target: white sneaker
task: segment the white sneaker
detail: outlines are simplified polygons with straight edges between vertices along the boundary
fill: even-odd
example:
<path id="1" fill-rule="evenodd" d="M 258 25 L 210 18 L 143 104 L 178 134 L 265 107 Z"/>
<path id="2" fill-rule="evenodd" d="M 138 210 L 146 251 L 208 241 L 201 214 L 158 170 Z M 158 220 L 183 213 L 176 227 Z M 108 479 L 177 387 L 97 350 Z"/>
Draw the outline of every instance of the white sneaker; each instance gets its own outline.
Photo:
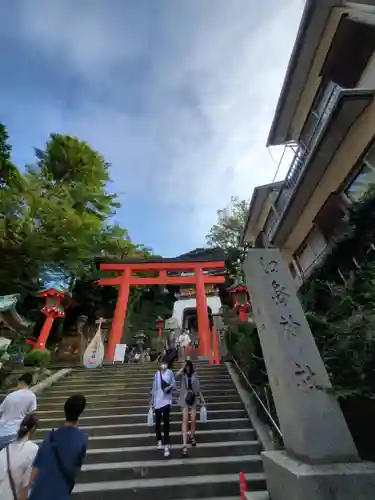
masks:
<path id="1" fill-rule="evenodd" d="M 165 446 L 164 449 L 164 457 L 167 458 L 170 456 L 170 448 L 169 446 Z"/>
<path id="2" fill-rule="evenodd" d="M 158 441 L 157 444 L 157 448 L 158 450 L 162 450 L 163 449 L 162 442 L 163 441 Z"/>

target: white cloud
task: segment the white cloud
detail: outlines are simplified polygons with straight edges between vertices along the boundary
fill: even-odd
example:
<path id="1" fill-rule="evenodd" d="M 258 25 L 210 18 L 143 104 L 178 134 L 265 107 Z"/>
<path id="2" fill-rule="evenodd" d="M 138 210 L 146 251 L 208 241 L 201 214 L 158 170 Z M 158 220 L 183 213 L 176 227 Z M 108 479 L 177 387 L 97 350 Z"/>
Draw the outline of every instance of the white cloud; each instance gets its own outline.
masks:
<path id="1" fill-rule="evenodd" d="M 165 0 L 164 9 L 150 18 L 132 9 L 127 19 L 121 19 L 111 7 L 111 2 L 59 0 L 34 0 L 33 4 L 25 2 L 22 17 L 23 36 L 47 56 L 57 58 L 92 86 L 99 85 L 117 94 L 123 83 L 124 73 L 120 68 L 130 62 L 146 61 L 146 81 L 142 81 L 144 109 L 139 113 L 130 113 L 120 105 L 117 109 L 91 101 L 89 92 L 79 108 L 69 118 L 68 124 L 72 132 L 89 141 L 112 162 L 115 189 L 135 198 L 146 193 L 160 205 L 177 207 L 181 214 L 172 216 L 176 227 L 182 225 L 190 235 L 192 246 L 204 243 L 204 235 L 215 220 L 216 209 L 226 204 L 232 194 L 249 199 L 254 186 L 272 181 L 277 167 L 264 146 L 303 7 L 300 0 L 270 2 L 262 6 L 247 0 L 228 2 Z"/>

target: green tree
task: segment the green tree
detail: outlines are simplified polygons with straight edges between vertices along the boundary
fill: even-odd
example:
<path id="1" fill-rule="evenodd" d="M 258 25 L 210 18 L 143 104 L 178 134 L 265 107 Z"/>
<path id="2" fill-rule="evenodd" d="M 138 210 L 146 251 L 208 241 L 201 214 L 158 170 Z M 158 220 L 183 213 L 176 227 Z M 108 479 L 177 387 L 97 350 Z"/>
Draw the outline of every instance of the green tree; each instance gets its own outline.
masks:
<path id="1" fill-rule="evenodd" d="M 247 247 L 242 241 L 242 235 L 248 215 L 248 202 L 237 197 L 231 197 L 230 205 L 217 211 L 217 222 L 211 228 L 206 237 L 206 241 L 209 247 L 213 248 L 215 247 L 224 250 L 226 256 L 228 271 L 232 274 L 237 276 L 241 275 L 241 266 Z"/>
<path id="2" fill-rule="evenodd" d="M 126 230 L 108 223 L 108 218 L 115 210 L 118 205 L 115 195 L 106 192 L 109 179 L 109 165 L 100 154 L 90 148 L 88 144 L 73 137 L 53 134 L 43 150 L 36 150 L 36 164 L 27 166 L 24 176 L 11 164 L 9 144 L 6 130 L 3 126 L 0 130 L 0 163 L 3 172 L 15 171 L 20 182 L 10 182 L 8 177 L 2 173 L 2 183 L 7 182 L 7 189 L 0 189 L 1 230 L 0 235 L 0 257 L 2 261 L 0 272 L 0 294 L 19 292 L 26 294 L 40 286 L 39 277 L 46 268 L 59 268 L 68 275 L 77 277 L 89 275 L 93 269 L 92 262 L 94 257 L 102 254 L 129 253 L 134 249 Z"/>

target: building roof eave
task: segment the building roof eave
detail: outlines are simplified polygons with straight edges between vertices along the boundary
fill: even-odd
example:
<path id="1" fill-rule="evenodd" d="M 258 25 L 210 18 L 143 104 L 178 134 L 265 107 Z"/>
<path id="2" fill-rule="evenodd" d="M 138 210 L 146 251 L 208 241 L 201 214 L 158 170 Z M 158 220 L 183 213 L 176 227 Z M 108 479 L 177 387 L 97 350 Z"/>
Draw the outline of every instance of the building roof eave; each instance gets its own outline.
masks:
<path id="1" fill-rule="evenodd" d="M 249 207 L 247 219 L 241 235 L 241 244 L 243 244 L 248 230 L 251 225 L 255 223 L 258 218 L 261 208 L 266 198 L 271 191 L 279 186 L 281 187 L 284 181 L 280 181 L 255 187 L 252 195 Z"/>
<path id="2" fill-rule="evenodd" d="M 296 39 L 288 65 L 286 73 L 267 140 L 266 147 L 277 145 L 284 144 L 296 139 L 289 135 L 291 121 L 298 103 L 311 67 L 311 63 L 314 57 L 323 32 L 333 7 L 338 7 L 343 4 L 343 0 L 307 0 L 305 6 L 300 23 Z"/>

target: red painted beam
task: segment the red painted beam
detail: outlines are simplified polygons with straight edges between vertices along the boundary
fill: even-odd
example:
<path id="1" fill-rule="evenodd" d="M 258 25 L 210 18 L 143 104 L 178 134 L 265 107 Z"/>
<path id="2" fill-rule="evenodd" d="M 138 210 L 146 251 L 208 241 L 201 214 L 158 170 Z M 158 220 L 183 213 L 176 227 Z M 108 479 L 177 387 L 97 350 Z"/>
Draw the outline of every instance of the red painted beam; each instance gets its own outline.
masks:
<path id="1" fill-rule="evenodd" d="M 121 283 L 121 278 L 102 278 L 98 280 L 98 284 L 101 286 L 119 286 Z"/>
<path id="2" fill-rule="evenodd" d="M 173 277 L 165 277 L 161 276 L 157 277 L 142 277 L 132 276 L 129 281 L 130 286 L 153 285 L 172 285 L 191 284 L 195 285 L 196 281 L 195 276 Z M 220 284 L 225 283 L 225 276 L 203 276 L 203 284 Z M 102 286 L 119 286 L 122 280 L 118 278 L 102 278 L 97 282 Z"/>
<path id="3" fill-rule="evenodd" d="M 193 271 L 197 269 L 208 270 L 217 269 L 217 270 L 225 268 L 225 261 L 210 261 L 208 262 L 180 262 L 158 263 L 138 263 L 114 264 L 110 263 L 106 264 L 100 264 L 100 270 L 103 271 L 113 272 L 123 271 L 130 267 L 133 272 L 137 271 L 144 272 L 159 270 L 172 271 Z"/>
<path id="4" fill-rule="evenodd" d="M 132 286 L 143 285 L 167 285 L 196 284 L 195 276 L 189 277 L 165 277 L 167 278 L 160 277 L 150 278 L 138 277 L 134 276 L 130 279 L 130 283 Z M 208 284 L 220 284 L 225 282 L 225 278 L 222 276 L 213 276 L 203 280 L 203 283 Z"/>

